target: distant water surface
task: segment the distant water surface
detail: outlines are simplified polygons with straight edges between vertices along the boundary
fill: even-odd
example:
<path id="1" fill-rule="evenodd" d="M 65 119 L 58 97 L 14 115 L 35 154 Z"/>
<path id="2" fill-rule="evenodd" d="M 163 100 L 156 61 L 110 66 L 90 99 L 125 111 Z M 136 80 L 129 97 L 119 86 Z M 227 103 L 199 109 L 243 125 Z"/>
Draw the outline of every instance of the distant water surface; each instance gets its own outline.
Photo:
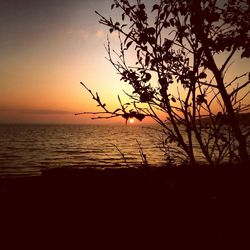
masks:
<path id="1" fill-rule="evenodd" d="M 39 175 L 44 168 L 69 167 L 75 167 L 98 166 L 103 167 L 108 166 L 117 167 L 126 165 L 124 160 L 115 145 L 124 153 L 126 160 L 131 166 L 141 164 L 142 161 L 140 156 L 138 143 L 136 141 L 137 138 L 147 157 L 149 164 L 155 164 L 159 165 L 164 163 L 164 153 L 158 148 L 160 143 L 160 133 L 155 130 L 153 126 L 148 126 L 102 125 L 0 125 L 0 177 L 6 176 L 35 175 Z"/>

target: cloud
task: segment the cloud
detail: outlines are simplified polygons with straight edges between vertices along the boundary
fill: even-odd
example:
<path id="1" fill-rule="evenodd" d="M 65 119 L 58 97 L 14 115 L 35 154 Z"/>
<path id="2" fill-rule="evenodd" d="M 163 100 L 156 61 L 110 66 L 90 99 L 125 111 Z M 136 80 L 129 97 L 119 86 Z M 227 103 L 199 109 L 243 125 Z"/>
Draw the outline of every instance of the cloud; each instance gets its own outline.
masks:
<path id="1" fill-rule="evenodd" d="M 75 31 L 71 28 L 66 28 L 64 31 L 66 35 L 72 35 L 74 32 Z"/>
<path id="2" fill-rule="evenodd" d="M 81 38 L 86 39 L 89 37 L 89 32 L 85 30 L 80 30 L 79 33 L 81 37 Z"/>
<path id="3" fill-rule="evenodd" d="M 65 28 L 64 31 L 66 35 L 72 37 L 77 37 L 75 36 L 82 38 L 84 40 L 88 39 L 89 38 L 102 38 L 105 34 L 105 32 L 104 31 L 99 29 L 100 30 L 93 31 L 95 30 L 81 29 Z"/>
<path id="4" fill-rule="evenodd" d="M 28 113 L 36 115 L 63 115 L 72 114 L 74 113 L 64 110 L 58 110 L 42 109 L 36 109 L 34 110 L 30 110 L 25 112 Z"/>
<path id="5" fill-rule="evenodd" d="M 66 110 L 62 110 L 44 109 L 11 109 L 5 108 L 7 109 L 0 109 L 0 112 L 11 113 L 27 114 L 34 115 L 65 115 L 72 114 L 72 115 L 75 113 Z"/>
<path id="6" fill-rule="evenodd" d="M 85 39 L 89 38 L 90 34 L 88 30 L 82 29 L 76 29 L 68 27 L 69 28 L 65 28 L 64 30 L 64 34 L 65 32 L 66 36 L 71 37 L 79 37 L 85 40 Z"/>
<path id="7" fill-rule="evenodd" d="M 96 38 L 97 36 L 98 38 L 103 36 L 104 34 L 103 30 L 97 30 L 95 34 Z"/>

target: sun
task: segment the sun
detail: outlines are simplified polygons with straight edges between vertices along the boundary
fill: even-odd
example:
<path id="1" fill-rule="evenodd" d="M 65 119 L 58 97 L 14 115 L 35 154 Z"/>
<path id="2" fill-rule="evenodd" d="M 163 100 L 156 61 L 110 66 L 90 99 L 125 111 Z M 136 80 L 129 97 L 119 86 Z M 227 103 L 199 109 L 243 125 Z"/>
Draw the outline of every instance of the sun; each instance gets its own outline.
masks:
<path id="1" fill-rule="evenodd" d="M 132 118 L 130 118 L 129 121 L 130 124 L 133 124 L 134 123 L 134 119 Z"/>

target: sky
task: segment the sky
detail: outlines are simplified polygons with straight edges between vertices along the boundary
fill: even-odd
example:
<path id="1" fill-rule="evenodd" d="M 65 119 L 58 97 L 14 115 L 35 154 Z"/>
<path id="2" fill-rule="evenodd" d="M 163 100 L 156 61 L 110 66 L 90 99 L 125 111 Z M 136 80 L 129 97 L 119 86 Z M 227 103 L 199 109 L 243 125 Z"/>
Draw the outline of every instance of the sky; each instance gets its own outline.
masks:
<path id="1" fill-rule="evenodd" d="M 0 65 L 0 123 L 24 123 L 28 122 L 43 123 L 91 123 L 90 116 L 73 116 L 76 112 L 97 110 L 96 105 L 89 95 L 80 84 L 81 80 L 94 91 L 98 91 L 111 107 L 116 105 L 116 95 L 111 96 L 110 93 L 119 93 L 123 88 L 113 66 L 105 59 L 106 53 L 105 49 L 107 30 L 99 24 L 95 10 L 105 14 L 110 13 L 111 0 L 25 0 L 0 0 L 0 52 L 1 56 Z"/>
<path id="2" fill-rule="evenodd" d="M 99 121 L 92 121 L 89 115 L 83 116 L 74 116 L 75 113 L 86 111 L 100 111 L 91 97 L 80 84 L 82 80 L 92 91 L 98 91 L 104 102 L 114 110 L 118 107 L 117 94 L 126 99 L 126 95 L 122 96 L 122 90 L 130 90 L 125 84 L 119 81 L 120 77 L 110 63 L 105 59 L 106 53 L 104 46 L 109 30 L 98 22 L 99 18 L 95 13 L 95 9 L 105 16 L 115 15 L 110 9 L 113 0 L 0 0 L 0 123 L 95 123 Z M 230 69 L 232 76 L 236 74 L 240 68 L 246 71 L 250 68 L 247 62 Z M 110 37 L 114 45 L 117 37 Z M 119 122 L 125 122 L 121 118 Z"/>

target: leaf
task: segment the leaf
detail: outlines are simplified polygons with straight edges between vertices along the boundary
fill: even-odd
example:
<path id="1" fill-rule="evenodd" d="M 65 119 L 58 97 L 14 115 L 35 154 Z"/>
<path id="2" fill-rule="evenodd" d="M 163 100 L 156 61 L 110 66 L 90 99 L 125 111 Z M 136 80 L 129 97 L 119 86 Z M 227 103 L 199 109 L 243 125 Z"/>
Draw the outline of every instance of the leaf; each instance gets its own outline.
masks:
<path id="1" fill-rule="evenodd" d="M 174 102 L 176 102 L 176 99 L 173 97 L 170 99 Z"/>
<path id="2" fill-rule="evenodd" d="M 131 118 L 135 117 L 137 113 L 135 111 L 131 110 L 130 109 L 130 114 L 129 112 L 130 118 Z"/>
<path id="3" fill-rule="evenodd" d="M 145 4 L 140 4 L 137 6 L 141 9 L 145 9 Z"/>
<path id="4" fill-rule="evenodd" d="M 140 50 L 138 50 L 137 53 L 137 58 L 139 61 L 140 55 Z"/>
<path id="5" fill-rule="evenodd" d="M 203 79 L 207 77 L 207 74 L 203 72 L 201 73 L 200 73 L 198 77 L 201 79 Z"/>
<path id="6" fill-rule="evenodd" d="M 139 114 L 139 113 L 135 115 L 135 118 L 139 120 L 140 121 L 142 121 L 145 117 L 145 115 L 143 114 Z"/>
<path id="7" fill-rule="evenodd" d="M 159 81 L 160 85 L 163 86 L 167 85 L 167 79 L 165 78 L 160 78 Z"/>
<path id="8" fill-rule="evenodd" d="M 126 8 L 125 11 L 126 15 L 129 15 L 131 10 L 130 8 Z"/>
<path id="9" fill-rule="evenodd" d="M 172 45 L 173 42 L 171 40 L 167 39 L 165 39 L 163 46 L 165 51 L 169 50 L 169 49 Z"/>
<path id="10" fill-rule="evenodd" d="M 207 103 L 206 98 L 205 100 L 205 95 L 203 94 L 199 94 L 201 95 L 197 95 L 197 104 L 200 105 L 203 103 Z"/>
<path id="11" fill-rule="evenodd" d="M 112 4 L 111 6 L 111 10 L 114 8 L 115 4 Z"/>
<path id="12" fill-rule="evenodd" d="M 175 25 L 174 18 L 171 18 L 169 21 L 171 26 L 174 26 Z"/>
<path id="13" fill-rule="evenodd" d="M 147 19 L 147 15 L 145 11 L 143 10 L 145 9 L 140 9 L 140 10 L 136 12 L 136 15 L 137 17 L 140 21 L 145 22 Z"/>
<path id="14" fill-rule="evenodd" d="M 151 78 L 151 74 L 150 73 L 146 73 L 145 76 L 144 82 L 145 80 L 146 82 L 150 80 Z"/>
<path id="15" fill-rule="evenodd" d="M 250 56 L 250 48 L 246 48 L 241 55 L 241 58 L 245 58 L 243 57 L 249 58 Z"/>
<path id="16" fill-rule="evenodd" d="M 159 9 L 159 5 L 158 4 L 154 4 L 156 5 L 153 5 L 152 9 L 151 13 L 152 12 L 157 9 Z"/>
<path id="17" fill-rule="evenodd" d="M 163 21 L 163 26 L 164 28 L 168 28 L 170 26 L 169 22 L 165 21 L 164 23 Z"/>
<path id="18" fill-rule="evenodd" d="M 133 42 L 134 41 L 129 41 L 126 46 L 127 49 L 130 47 Z"/>
<path id="19" fill-rule="evenodd" d="M 127 120 L 128 118 L 129 120 L 130 115 L 128 113 L 124 113 L 122 116 L 123 118 Z"/>
<path id="20" fill-rule="evenodd" d="M 186 9 L 183 5 L 179 10 L 180 10 L 181 15 L 184 16 L 187 14 L 187 7 Z"/>
<path id="21" fill-rule="evenodd" d="M 124 21 L 125 17 L 125 13 L 123 13 L 122 16 L 122 21 Z"/>
<path id="22" fill-rule="evenodd" d="M 159 17 L 161 21 L 162 20 L 163 20 L 165 16 L 165 12 L 161 13 Z"/>
<path id="23" fill-rule="evenodd" d="M 155 28 L 151 27 L 146 29 L 145 28 L 145 32 L 149 35 L 154 35 L 155 31 L 156 31 Z"/>

